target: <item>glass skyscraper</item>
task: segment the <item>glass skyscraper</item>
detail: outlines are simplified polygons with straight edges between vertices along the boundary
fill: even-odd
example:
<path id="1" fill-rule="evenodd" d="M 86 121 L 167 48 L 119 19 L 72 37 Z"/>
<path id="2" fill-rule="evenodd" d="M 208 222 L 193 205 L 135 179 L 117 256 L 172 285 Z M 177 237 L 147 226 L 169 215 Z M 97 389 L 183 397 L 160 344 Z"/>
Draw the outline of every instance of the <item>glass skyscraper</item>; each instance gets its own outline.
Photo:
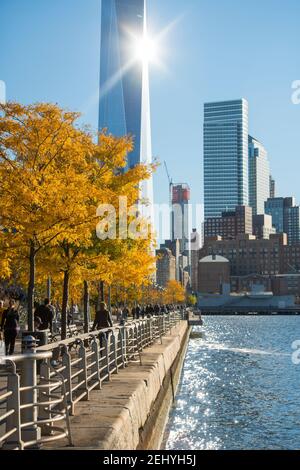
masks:
<path id="1" fill-rule="evenodd" d="M 278 197 L 276 198 L 270 198 L 266 201 L 265 206 L 265 213 L 272 216 L 272 223 L 275 228 L 277 233 L 286 233 L 288 238 L 288 243 L 291 245 L 300 243 L 300 207 L 296 205 L 294 197 L 285 197 L 287 198 Z"/>
<path id="2" fill-rule="evenodd" d="M 243 205 L 248 205 L 249 200 L 248 189 L 248 102 L 244 99 L 237 100 L 209 103 L 204 104 L 204 208 L 205 218 L 221 216 L 223 211 L 228 211 L 235 210 L 236 206 Z"/>
<path id="3" fill-rule="evenodd" d="M 134 142 L 134 149 L 128 156 L 128 169 L 140 163 L 151 164 L 152 160 L 150 115 L 149 83 L 148 62 L 136 57 L 135 50 L 137 41 L 143 41 L 147 34 L 146 11 L 146 0 L 102 0 L 101 21 L 100 89 L 99 112 L 99 130 L 106 128 L 110 134 L 117 136 L 132 135 Z M 142 209 L 143 215 L 150 217 L 153 224 L 153 188 L 152 179 L 142 183 L 141 192 L 141 198 L 148 200 L 150 204 L 147 208 L 143 205 Z"/>
<path id="4" fill-rule="evenodd" d="M 249 136 L 249 204 L 253 211 L 253 215 L 264 214 L 265 207 L 265 203 L 270 196 L 270 166 L 267 152 L 261 143 L 253 137 Z"/>

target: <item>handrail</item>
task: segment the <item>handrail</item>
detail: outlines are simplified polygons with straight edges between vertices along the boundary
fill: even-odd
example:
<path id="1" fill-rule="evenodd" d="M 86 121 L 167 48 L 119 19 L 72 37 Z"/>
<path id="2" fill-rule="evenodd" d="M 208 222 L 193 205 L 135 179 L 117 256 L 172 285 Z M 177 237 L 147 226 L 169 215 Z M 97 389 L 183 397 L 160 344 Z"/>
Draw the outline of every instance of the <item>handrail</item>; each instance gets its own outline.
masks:
<path id="1" fill-rule="evenodd" d="M 7 378 L 7 391 L 1 395 L 2 389 L 0 391 L 0 403 L 6 403 L 5 413 L 0 418 L 0 422 L 6 422 L 6 430 L 4 435 L 0 436 L 0 447 L 14 449 L 37 448 L 46 442 L 67 437 L 71 446 L 72 444 L 69 414 L 75 413 L 77 403 L 82 400 L 88 400 L 91 391 L 96 389 L 101 390 L 105 383 L 111 381 L 113 374 L 118 374 L 120 369 L 127 367 L 131 362 L 138 362 L 142 365 L 142 351 L 158 341 L 162 342 L 163 336 L 170 334 L 173 327 L 184 318 L 181 312 L 173 312 L 167 314 L 131 321 L 123 326 L 117 326 L 83 334 L 37 348 L 36 352 L 6 357 L 0 367 L 0 373 Z M 64 427 L 57 427 L 57 421 L 65 422 Z M 22 369 L 21 375 L 17 367 Z"/>

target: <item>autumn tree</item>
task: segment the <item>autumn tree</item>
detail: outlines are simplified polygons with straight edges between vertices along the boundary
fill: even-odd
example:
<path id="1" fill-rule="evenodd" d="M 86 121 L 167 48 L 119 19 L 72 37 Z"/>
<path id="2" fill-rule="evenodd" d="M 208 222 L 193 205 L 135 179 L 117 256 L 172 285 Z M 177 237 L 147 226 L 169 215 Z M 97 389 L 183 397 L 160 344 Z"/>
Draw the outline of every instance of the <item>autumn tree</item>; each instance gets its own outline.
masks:
<path id="1" fill-rule="evenodd" d="M 126 285 L 135 281 L 141 283 L 153 267 L 153 256 L 150 249 L 152 241 L 150 236 L 142 240 L 132 236 L 119 240 L 99 240 L 95 235 L 95 228 L 99 219 L 97 208 L 101 205 L 110 205 L 117 210 L 116 227 L 121 227 L 118 213 L 120 197 L 126 197 L 128 205 L 134 205 L 139 197 L 139 188 L 141 181 L 150 176 L 152 169 L 141 165 L 125 172 L 127 153 L 133 149 L 130 138 L 115 138 L 104 133 L 97 142 L 93 135 L 85 129 L 81 130 L 76 125 L 78 114 L 65 111 L 54 105 L 44 104 L 25 106 L 13 103 L 1 106 L 4 116 L 0 123 L 0 222 L 9 235 L 0 240 L 6 254 L 1 263 L 8 274 L 9 254 L 14 253 L 15 270 L 21 269 L 16 264 L 22 260 L 28 275 L 28 328 L 33 329 L 33 307 L 37 260 L 41 278 L 50 275 L 63 279 L 62 302 L 62 336 L 66 336 L 66 313 L 68 304 L 70 280 L 77 285 L 88 279 L 94 278 L 112 283 L 117 278 Z M 127 229 L 133 215 L 126 222 Z M 146 222 L 141 219 L 139 225 Z"/>
<path id="2" fill-rule="evenodd" d="M 181 283 L 175 280 L 170 280 L 172 281 L 169 281 L 166 287 L 166 290 L 164 294 L 165 303 L 170 304 L 182 303 L 185 299 L 185 290 L 181 284 Z"/>
<path id="3" fill-rule="evenodd" d="M 91 135 L 77 128 L 75 124 L 79 114 L 62 110 L 57 106 L 49 104 L 40 104 L 25 106 L 15 103 L 0 105 L 3 116 L 0 122 L 0 224 L 13 234 L 7 241 L 9 250 L 22 250 L 26 256 L 28 269 L 28 328 L 33 330 L 33 312 L 37 254 L 56 240 L 68 237 L 68 230 L 73 230 L 78 220 L 78 210 L 82 210 L 82 191 L 88 183 L 85 172 L 89 157 L 93 156 L 94 146 Z"/>

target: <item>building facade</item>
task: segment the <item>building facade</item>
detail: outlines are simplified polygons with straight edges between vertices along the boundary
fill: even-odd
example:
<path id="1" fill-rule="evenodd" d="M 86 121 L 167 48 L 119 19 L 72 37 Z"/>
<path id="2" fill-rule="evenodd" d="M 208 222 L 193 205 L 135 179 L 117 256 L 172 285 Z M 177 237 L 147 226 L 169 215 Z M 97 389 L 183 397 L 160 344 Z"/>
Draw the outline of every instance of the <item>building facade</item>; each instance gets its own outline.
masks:
<path id="1" fill-rule="evenodd" d="M 200 293 L 211 294 L 220 294 L 222 291 L 222 285 L 230 283 L 230 265 L 229 260 L 223 257 L 215 255 L 210 255 L 212 256 L 207 256 L 199 260 L 198 277 L 198 284 Z"/>
<path id="2" fill-rule="evenodd" d="M 226 240 L 235 239 L 237 235 L 242 234 L 247 234 L 252 235 L 253 231 L 252 222 L 252 208 L 247 206 L 237 206 L 234 211 L 226 211 L 222 212 L 221 217 L 217 217 L 207 218 L 204 224 L 204 239 L 219 236 Z"/>
<path id="3" fill-rule="evenodd" d="M 249 198 L 248 191 L 248 103 L 244 98 L 239 100 L 210 103 L 204 104 L 204 207 L 205 219 L 213 217 L 220 217 L 223 211 L 234 210 L 236 206 L 243 205 L 248 205 Z"/>
<path id="4" fill-rule="evenodd" d="M 276 233 L 276 229 L 273 227 L 272 222 L 272 218 L 270 215 L 264 214 L 260 214 L 258 215 L 254 215 L 253 218 L 253 235 L 254 235 L 259 239 L 269 239 L 271 235 Z"/>
<path id="5" fill-rule="evenodd" d="M 162 248 L 156 251 L 157 260 L 156 263 L 156 280 L 157 284 L 161 287 L 166 287 L 169 281 L 175 280 L 176 276 L 176 262 L 175 258 L 170 250 L 166 248 Z"/>
<path id="6" fill-rule="evenodd" d="M 198 254 L 201 247 L 201 239 L 200 235 L 197 230 L 198 229 L 193 229 L 193 231 L 191 235 L 191 282 L 191 288 L 193 292 L 197 292 L 198 288 L 198 270 L 199 254 Z"/>
<path id="7" fill-rule="evenodd" d="M 190 249 L 190 239 L 189 241 L 190 233 L 190 223 L 189 219 L 190 199 L 190 187 L 186 184 L 174 184 L 172 187 L 172 203 L 171 226 L 171 237 L 172 241 L 179 240 L 180 244 L 180 253 L 188 253 Z"/>
<path id="8" fill-rule="evenodd" d="M 267 152 L 262 144 L 257 140 L 250 136 L 248 137 L 249 148 L 249 204 L 252 208 L 254 215 L 260 214 L 264 214 L 264 204 L 270 196 L 270 164 L 269 164 Z"/>
<path id="9" fill-rule="evenodd" d="M 273 198 L 277 197 L 276 196 L 276 183 L 274 178 L 270 175 L 270 196 L 268 197 Z"/>
<path id="10" fill-rule="evenodd" d="M 291 197 L 283 198 L 277 197 L 279 198 L 270 198 L 266 201 L 265 206 L 265 212 L 272 216 L 272 223 L 275 228 L 277 233 L 286 233 L 288 237 L 288 243 L 291 245 L 295 244 L 300 243 L 300 209 L 295 202 L 295 198 Z"/>
<path id="11" fill-rule="evenodd" d="M 203 247 L 199 252 L 199 259 L 211 255 L 217 255 L 222 256 L 229 260 L 231 276 L 243 276 L 251 274 L 267 275 L 284 273 L 284 266 L 288 251 L 287 238 L 286 234 L 272 234 L 269 239 L 257 239 L 252 235 L 239 235 L 233 240 L 222 240 L 221 237 L 215 237 L 211 239 L 207 239 Z"/>
<path id="12" fill-rule="evenodd" d="M 146 37 L 147 31 L 146 8 L 146 0 L 102 0 L 101 19 L 100 93 L 99 108 L 99 130 L 107 129 L 108 133 L 118 136 L 132 135 L 134 142 L 134 149 L 128 156 L 128 169 L 140 163 L 151 164 L 152 159 L 150 115 L 149 80 L 148 63 L 136 55 L 136 42 L 141 41 Z M 142 214 L 150 218 L 153 225 L 153 185 L 152 178 L 141 184 L 141 198 L 148 200 L 150 204 L 141 206 Z"/>

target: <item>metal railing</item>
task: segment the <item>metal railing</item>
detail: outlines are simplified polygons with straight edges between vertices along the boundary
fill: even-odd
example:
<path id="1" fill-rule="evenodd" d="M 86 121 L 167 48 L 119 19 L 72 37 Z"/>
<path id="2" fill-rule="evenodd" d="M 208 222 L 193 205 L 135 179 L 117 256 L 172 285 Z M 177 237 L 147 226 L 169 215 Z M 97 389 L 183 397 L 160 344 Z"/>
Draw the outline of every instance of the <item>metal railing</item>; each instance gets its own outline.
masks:
<path id="1" fill-rule="evenodd" d="M 88 333 L 40 347 L 33 353 L 5 358 L 5 363 L 0 368 L 0 447 L 14 449 L 38 448 L 43 443 L 67 437 L 72 446 L 69 416 L 75 414 L 76 404 L 82 400 L 88 400 L 92 390 L 96 389 L 101 390 L 105 382 L 110 381 L 112 376 L 133 362 L 142 364 L 141 354 L 144 349 L 159 341 L 162 343 L 162 337 L 171 333 L 172 328 L 185 317 L 180 311 L 155 317 L 131 321 L 124 325 Z M 6 385 L 1 389 L 1 376 L 6 379 Z M 21 365 L 21 371 L 16 367 Z"/>
<path id="2" fill-rule="evenodd" d="M 52 357 L 51 351 L 47 352 L 32 352 L 25 354 L 6 358 L 0 366 L 0 447 L 11 450 L 31 448 L 39 448 L 43 443 L 67 437 L 71 445 L 71 438 L 64 381 L 62 377 L 53 369 L 52 379 L 46 379 L 41 373 L 37 374 L 39 362 L 47 360 Z M 66 426 L 56 426 L 60 421 L 65 421 Z M 60 388 L 60 393 L 52 393 Z M 1 434 L 1 427 L 6 429 Z"/>

